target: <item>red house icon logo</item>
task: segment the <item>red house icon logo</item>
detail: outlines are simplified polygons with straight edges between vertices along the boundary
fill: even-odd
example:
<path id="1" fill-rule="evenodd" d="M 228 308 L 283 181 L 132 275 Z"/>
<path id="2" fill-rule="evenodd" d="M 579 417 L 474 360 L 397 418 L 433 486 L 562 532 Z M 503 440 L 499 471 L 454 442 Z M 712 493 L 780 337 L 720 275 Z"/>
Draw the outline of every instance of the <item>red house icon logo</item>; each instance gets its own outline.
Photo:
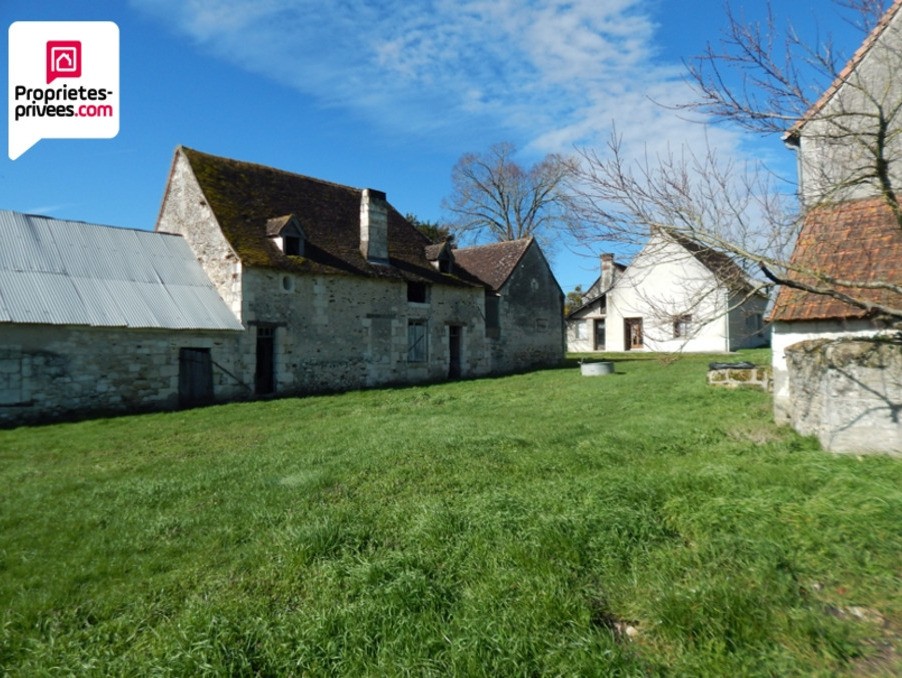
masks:
<path id="1" fill-rule="evenodd" d="M 82 73 L 81 41 L 47 41 L 46 46 L 46 81 L 48 85 L 57 78 L 80 78 Z"/>

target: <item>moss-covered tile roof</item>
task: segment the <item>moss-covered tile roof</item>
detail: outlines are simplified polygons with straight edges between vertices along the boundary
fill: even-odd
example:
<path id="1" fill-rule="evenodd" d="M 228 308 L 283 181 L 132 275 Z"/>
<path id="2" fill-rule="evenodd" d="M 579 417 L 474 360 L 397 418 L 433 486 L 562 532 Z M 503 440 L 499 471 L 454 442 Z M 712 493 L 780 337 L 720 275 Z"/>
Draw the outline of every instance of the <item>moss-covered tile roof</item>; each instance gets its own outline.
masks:
<path id="1" fill-rule="evenodd" d="M 882 198 L 871 198 L 815 208 L 808 212 L 791 259 L 791 266 L 809 269 L 842 280 L 864 284 L 880 282 L 902 284 L 902 231 L 891 210 Z M 830 297 L 781 286 L 770 319 L 783 322 L 864 318 L 869 316 L 867 311 Z M 886 288 L 845 288 L 837 286 L 837 290 L 854 297 L 891 307 L 902 307 L 902 296 Z M 801 282 L 816 283 L 813 279 L 802 278 Z"/>
<path id="2" fill-rule="evenodd" d="M 428 262 L 425 251 L 430 241 L 392 207 L 388 205 L 388 246 L 390 266 L 373 265 L 360 252 L 360 206 L 362 190 L 316 179 L 262 165 L 215 156 L 181 146 L 177 151 L 187 159 L 202 191 L 225 236 L 245 266 L 279 269 L 296 273 L 354 275 L 456 285 L 471 285 L 477 282 L 464 276 L 442 274 Z M 267 227 L 287 215 L 294 215 L 306 238 L 303 257 L 285 255 L 267 235 Z"/>

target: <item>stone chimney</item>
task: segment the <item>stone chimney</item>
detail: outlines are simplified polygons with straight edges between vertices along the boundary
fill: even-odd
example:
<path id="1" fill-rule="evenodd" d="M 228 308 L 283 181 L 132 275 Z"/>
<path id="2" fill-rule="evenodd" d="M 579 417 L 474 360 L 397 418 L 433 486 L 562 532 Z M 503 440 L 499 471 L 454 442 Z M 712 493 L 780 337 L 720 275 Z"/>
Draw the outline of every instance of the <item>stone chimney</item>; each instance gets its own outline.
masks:
<path id="1" fill-rule="evenodd" d="M 387 236 L 388 226 L 388 208 L 387 206 L 386 193 L 372 189 L 363 189 L 361 197 L 360 212 L 360 248 L 361 252 L 368 262 L 381 265 L 389 265 Z"/>
<path id="2" fill-rule="evenodd" d="M 606 253 L 600 255 L 601 263 L 600 288 L 599 292 L 604 293 L 612 287 L 614 280 L 614 255 Z"/>

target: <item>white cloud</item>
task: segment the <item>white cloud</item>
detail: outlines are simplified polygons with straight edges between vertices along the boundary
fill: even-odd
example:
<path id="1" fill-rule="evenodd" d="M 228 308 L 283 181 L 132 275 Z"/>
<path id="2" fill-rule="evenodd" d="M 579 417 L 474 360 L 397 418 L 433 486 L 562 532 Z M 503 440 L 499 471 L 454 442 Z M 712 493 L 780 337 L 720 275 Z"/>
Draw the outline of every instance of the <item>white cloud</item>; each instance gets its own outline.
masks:
<path id="1" fill-rule="evenodd" d="M 440 134 L 473 138 L 472 130 L 485 129 L 491 141 L 510 137 L 535 153 L 569 149 L 574 143 L 603 143 L 614 120 L 627 142 L 663 144 L 672 133 L 681 140 L 701 139 L 704 132 L 656 105 L 650 98 L 672 101 L 687 97 L 681 65 L 660 65 L 655 58 L 656 26 L 648 13 L 648 0 L 380 0 L 336 0 L 327 4 L 305 0 L 131 0 L 132 4 L 191 37 L 204 48 L 237 65 L 298 89 L 323 104 L 357 111 L 387 129 L 412 134 Z"/>

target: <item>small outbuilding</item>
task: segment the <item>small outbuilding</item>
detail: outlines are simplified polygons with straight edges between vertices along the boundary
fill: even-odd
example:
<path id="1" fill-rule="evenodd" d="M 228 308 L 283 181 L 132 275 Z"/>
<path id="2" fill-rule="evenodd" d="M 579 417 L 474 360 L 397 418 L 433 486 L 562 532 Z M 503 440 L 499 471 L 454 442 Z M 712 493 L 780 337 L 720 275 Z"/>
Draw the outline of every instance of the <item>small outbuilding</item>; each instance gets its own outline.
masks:
<path id="1" fill-rule="evenodd" d="M 245 330 L 220 297 L 185 241 L 178 236 L 0 211 L 0 424 L 39 421 L 86 412 L 125 411 L 166 408 L 212 402 L 216 390 L 230 380 L 229 373 L 238 338 Z"/>

